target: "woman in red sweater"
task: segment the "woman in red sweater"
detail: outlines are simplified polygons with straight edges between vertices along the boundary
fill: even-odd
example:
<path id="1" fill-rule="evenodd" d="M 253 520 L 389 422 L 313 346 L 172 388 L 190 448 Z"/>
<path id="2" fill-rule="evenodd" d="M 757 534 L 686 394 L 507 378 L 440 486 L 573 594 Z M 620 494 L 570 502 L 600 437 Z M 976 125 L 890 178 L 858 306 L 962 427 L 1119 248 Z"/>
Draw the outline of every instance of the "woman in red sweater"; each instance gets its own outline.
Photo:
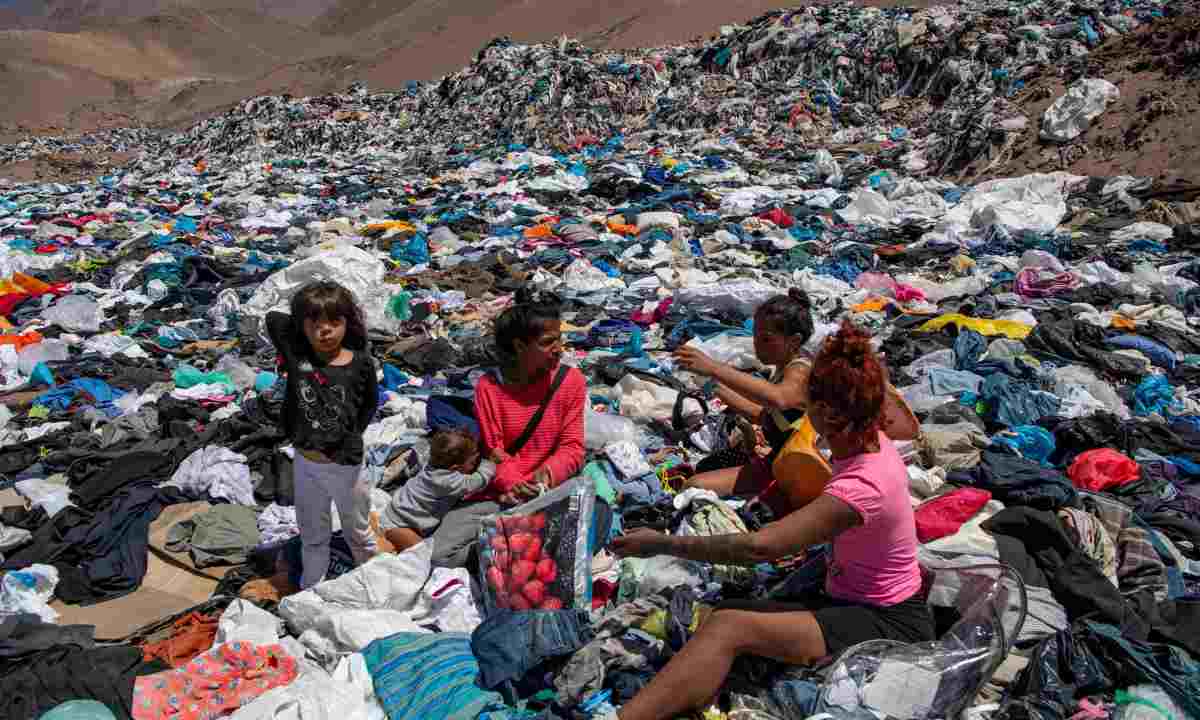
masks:
<path id="1" fill-rule="evenodd" d="M 532 293 L 521 289 L 512 305 L 495 322 L 495 340 L 501 366 L 483 377 L 476 386 L 475 409 L 484 445 L 498 469 L 494 481 L 486 488 L 446 516 L 434 535 L 434 564 L 458 567 L 465 564 L 483 517 L 536 497 L 542 489 L 552 488 L 573 477 L 582 467 L 584 456 L 584 410 L 587 397 L 586 379 L 578 369 L 562 366 L 561 310 L 557 299 L 546 293 Z M 530 432 L 529 426 L 548 395 L 550 399 L 542 416 Z"/>

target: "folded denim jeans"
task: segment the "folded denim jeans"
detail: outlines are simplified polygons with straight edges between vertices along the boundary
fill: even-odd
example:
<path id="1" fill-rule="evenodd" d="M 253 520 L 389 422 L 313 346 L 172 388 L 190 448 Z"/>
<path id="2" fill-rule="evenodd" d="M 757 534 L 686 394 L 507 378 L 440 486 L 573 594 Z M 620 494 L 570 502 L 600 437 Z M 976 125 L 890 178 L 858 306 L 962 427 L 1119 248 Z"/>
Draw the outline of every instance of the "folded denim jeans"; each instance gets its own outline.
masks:
<path id="1" fill-rule="evenodd" d="M 588 614 L 581 610 L 528 611 L 521 612 L 501 609 L 497 611 L 475 630 L 471 639 L 471 646 L 480 668 L 479 684 L 486 689 L 494 689 L 520 679 L 528 672 L 547 660 L 573 653 L 591 641 L 593 634 Z"/>

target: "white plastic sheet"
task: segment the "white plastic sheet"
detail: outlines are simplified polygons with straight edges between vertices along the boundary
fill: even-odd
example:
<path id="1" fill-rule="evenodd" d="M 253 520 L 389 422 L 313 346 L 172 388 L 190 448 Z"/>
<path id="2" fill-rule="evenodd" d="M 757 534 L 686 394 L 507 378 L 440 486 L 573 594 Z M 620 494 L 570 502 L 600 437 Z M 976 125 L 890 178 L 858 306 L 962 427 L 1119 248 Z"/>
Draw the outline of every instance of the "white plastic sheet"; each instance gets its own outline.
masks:
<path id="1" fill-rule="evenodd" d="M 104 321 L 103 313 L 97 303 L 89 298 L 78 295 L 71 295 L 62 298 L 53 305 L 42 312 L 42 318 L 47 324 L 56 325 L 63 329 L 74 332 L 83 332 L 94 333 L 99 332 L 101 325 Z"/>
<path id="2" fill-rule="evenodd" d="M 1042 119 L 1041 139 L 1063 143 L 1070 142 L 1083 133 L 1094 119 L 1104 112 L 1108 105 L 1119 98 L 1120 93 L 1117 87 L 1107 80 L 1090 78 L 1080 80 L 1068 88 L 1067 92 L 1046 109 Z"/>
<path id="3" fill-rule="evenodd" d="M 635 419 L 646 420 L 660 419 L 667 420 L 671 418 L 678 395 L 677 391 L 633 375 L 626 375 L 615 386 L 619 396 L 621 414 Z M 701 411 L 699 403 L 690 398 L 685 400 L 683 410 L 685 415 Z"/>
<path id="4" fill-rule="evenodd" d="M 361 654 L 354 654 L 341 658 L 331 674 L 319 669 L 309 669 L 291 683 L 271 690 L 238 709 L 230 716 L 232 720 L 386 720 L 386 714 L 374 693 L 374 685 Z"/>
<path id="5" fill-rule="evenodd" d="M 638 434 L 636 425 L 629 419 L 613 413 L 600 413 L 587 406 L 585 410 L 585 446 L 591 450 L 599 450 L 610 443 L 625 441 L 636 441 Z"/>
<path id="6" fill-rule="evenodd" d="M 358 651 L 375 639 L 399 632 L 420 632 L 425 631 L 414 619 L 414 610 L 431 571 L 432 543 L 425 542 L 399 554 L 384 553 L 346 574 L 284 599 L 280 604 L 279 613 L 310 651 L 327 662 L 335 660 L 336 656 Z"/>
<path id="7" fill-rule="evenodd" d="M 785 291 L 771 285 L 751 280 L 736 280 L 729 282 L 724 282 L 692 287 L 683 287 L 676 294 L 676 302 L 700 312 L 734 312 L 746 315 L 752 315 L 755 309 L 769 298 Z"/>
<path id="8" fill-rule="evenodd" d="M 0 579 L 0 620 L 6 615 L 26 613 L 38 615 L 45 623 L 56 623 L 59 614 L 48 605 L 59 579 L 58 569 L 50 565 L 36 564 L 18 571 L 10 571 Z"/>
<path id="9" fill-rule="evenodd" d="M 307 283 L 319 280 L 332 280 L 345 286 L 353 293 L 363 310 L 370 327 L 387 329 L 393 327 L 397 321 L 387 316 L 386 305 L 392 294 L 384 282 L 385 266 L 372 254 L 353 246 L 339 246 L 296 263 L 271 275 L 258 288 L 253 296 L 242 308 L 242 312 L 250 316 L 261 317 L 271 310 L 287 311 L 292 296 Z"/>
<path id="10" fill-rule="evenodd" d="M 1085 178 L 1061 172 L 1046 174 L 1034 174 L 985 182 L 975 186 L 946 214 L 943 223 L 952 226 L 983 228 L 993 224 L 1003 225 L 1013 230 L 1028 230 L 1036 232 L 1052 232 L 1058 225 L 1067 212 L 1065 198 L 1070 187 Z"/>

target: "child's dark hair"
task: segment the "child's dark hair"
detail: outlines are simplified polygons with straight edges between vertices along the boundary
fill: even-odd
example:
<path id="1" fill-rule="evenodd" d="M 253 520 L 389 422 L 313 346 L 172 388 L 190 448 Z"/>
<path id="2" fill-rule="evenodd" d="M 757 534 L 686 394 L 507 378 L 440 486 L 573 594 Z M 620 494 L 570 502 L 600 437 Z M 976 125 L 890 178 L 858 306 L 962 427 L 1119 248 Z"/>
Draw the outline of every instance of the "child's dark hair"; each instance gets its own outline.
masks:
<path id="1" fill-rule="evenodd" d="M 357 350 L 365 350 L 367 346 L 367 332 L 362 312 L 350 290 L 336 282 L 328 281 L 316 281 L 306 285 L 292 297 L 290 308 L 291 314 L 296 331 L 303 337 L 303 323 L 305 319 L 323 319 L 327 320 L 344 319 L 346 323 L 346 331 L 342 346 Z"/>
<path id="2" fill-rule="evenodd" d="M 466 462 L 478 449 L 478 442 L 472 434 L 461 430 L 444 430 L 436 433 L 431 437 L 430 456 L 430 463 L 432 467 L 440 469 L 447 469 Z"/>
<path id="3" fill-rule="evenodd" d="M 798 338 L 802 343 L 807 343 L 814 331 L 810 298 L 804 290 L 799 288 L 791 288 L 786 295 L 775 295 L 765 302 L 755 311 L 754 320 L 756 326 L 762 326 L 785 335 Z"/>
<path id="4" fill-rule="evenodd" d="M 838 430 L 852 437 L 869 441 L 879 429 L 887 390 L 886 378 L 881 361 L 871 344 L 871 336 L 846 318 L 837 333 L 827 338 L 814 359 L 810 373 L 808 390 L 811 403 L 820 403 L 829 408 L 841 426 Z"/>
<path id="5" fill-rule="evenodd" d="M 557 323 L 561 321 L 561 301 L 557 295 L 543 291 L 530 291 L 525 287 L 516 292 L 513 304 L 502 312 L 495 323 L 494 335 L 497 349 L 502 359 L 507 360 L 514 359 L 516 352 L 515 341 L 520 340 L 528 341 L 537 337 L 545 323 Z"/>

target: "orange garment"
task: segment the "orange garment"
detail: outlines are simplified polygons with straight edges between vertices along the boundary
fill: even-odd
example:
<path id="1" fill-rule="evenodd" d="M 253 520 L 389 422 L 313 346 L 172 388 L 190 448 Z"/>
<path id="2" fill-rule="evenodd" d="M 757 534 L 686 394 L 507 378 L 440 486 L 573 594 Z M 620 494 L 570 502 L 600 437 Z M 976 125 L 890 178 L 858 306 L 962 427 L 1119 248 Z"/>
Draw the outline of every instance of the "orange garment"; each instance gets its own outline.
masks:
<path id="1" fill-rule="evenodd" d="M 876 298 L 869 298 L 865 301 L 852 307 L 853 312 L 867 312 L 880 311 L 887 307 L 890 302 L 887 298 L 874 297 Z"/>
<path id="2" fill-rule="evenodd" d="M 627 224 L 614 220 L 610 220 L 607 224 L 608 229 L 615 234 L 626 236 L 637 236 L 637 227 L 634 225 Z"/>
<path id="3" fill-rule="evenodd" d="M 554 234 L 552 226 L 548 224 L 540 224 L 528 228 L 524 230 L 524 237 L 528 239 L 544 238 L 553 236 Z"/>
<path id="4" fill-rule="evenodd" d="M 1133 331 L 1137 330 L 1135 321 L 1129 318 L 1119 314 L 1115 314 L 1111 321 L 1111 327 L 1126 330 Z"/>
<path id="5" fill-rule="evenodd" d="M 180 667 L 201 653 L 210 649 L 214 643 L 220 616 L 208 616 L 193 612 L 174 621 L 172 637 L 153 643 L 148 643 L 142 646 L 144 660 L 148 661 L 158 658 L 175 667 Z"/>
<path id="6" fill-rule="evenodd" d="M 42 342 L 43 338 L 40 334 L 34 331 L 30 331 L 17 335 L 0 335 L 0 345 L 13 345 L 18 350 L 31 345 L 35 345 Z"/>

